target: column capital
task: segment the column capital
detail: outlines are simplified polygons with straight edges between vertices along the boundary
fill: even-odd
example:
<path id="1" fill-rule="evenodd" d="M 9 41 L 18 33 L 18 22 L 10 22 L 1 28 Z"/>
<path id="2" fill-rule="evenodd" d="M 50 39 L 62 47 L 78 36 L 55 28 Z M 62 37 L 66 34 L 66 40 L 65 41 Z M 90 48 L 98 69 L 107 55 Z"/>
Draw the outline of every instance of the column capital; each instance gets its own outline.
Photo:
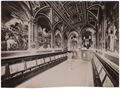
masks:
<path id="1" fill-rule="evenodd" d="M 36 23 L 37 22 L 36 18 L 32 17 L 31 17 L 29 21 L 29 23 Z"/>

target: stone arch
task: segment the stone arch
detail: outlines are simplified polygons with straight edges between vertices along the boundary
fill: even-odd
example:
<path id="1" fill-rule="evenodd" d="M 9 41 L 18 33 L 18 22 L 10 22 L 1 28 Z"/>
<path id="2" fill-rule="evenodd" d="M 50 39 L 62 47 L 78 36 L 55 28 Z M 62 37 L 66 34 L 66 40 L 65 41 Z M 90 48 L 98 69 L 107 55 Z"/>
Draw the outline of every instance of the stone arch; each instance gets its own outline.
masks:
<path id="1" fill-rule="evenodd" d="M 95 31 L 97 31 L 97 29 L 92 25 L 89 24 L 85 25 L 81 28 L 80 33 L 80 35 L 82 31 L 87 28 L 91 28 Z"/>
<path id="2" fill-rule="evenodd" d="M 54 38 L 53 36 L 54 42 L 54 46 L 57 48 L 61 48 L 62 47 L 63 37 L 63 30 L 62 25 L 63 27 L 63 21 L 61 20 L 59 21 L 55 24 L 54 23 L 53 30 L 53 34 Z M 55 45 L 58 43 L 62 45 L 59 46 Z M 57 39 L 56 36 L 59 38 L 61 39 L 59 40 L 55 40 Z"/>
<path id="3" fill-rule="evenodd" d="M 60 27 L 63 25 L 63 21 L 62 20 L 58 21 L 53 27 L 54 32 L 57 28 L 58 29 L 61 31 Z"/>
<path id="4" fill-rule="evenodd" d="M 47 15 L 46 15 L 42 13 L 40 13 L 38 17 L 34 18 L 37 20 L 34 22 L 39 22 L 40 19 L 44 20 L 40 23 L 38 24 L 44 24 L 42 25 L 47 26 L 48 24 L 48 28 L 52 30 L 52 25 Z M 46 23 L 44 23 L 45 20 Z"/>
<path id="5" fill-rule="evenodd" d="M 93 26 L 88 25 L 86 26 L 84 26 L 81 30 L 80 34 L 81 34 L 82 41 L 82 45 L 81 43 L 82 47 L 90 48 L 88 47 L 95 47 L 96 45 L 96 34 L 95 36 L 96 31 L 95 28 L 91 27 Z"/>
<path id="6" fill-rule="evenodd" d="M 43 13 L 44 10 L 49 10 L 51 8 L 49 6 L 45 6 L 41 8 L 40 8 L 35 12 L 34 17 L 38 17 L 36 16 L 40 13 Z M 44 12 L 44 14 L 45 14 L 45 13 Z"/>
<path id="7" fill-rule="evenodd" d="M 52 25 L 47 15 L 46 15 L 42 13 L 37 13 L 40 15 L 36 15 L 35 19 L 34 30 L 35 33 L 36 38 L 35 39 L 37 40 L 35 40 L 37 43 L 37 48 L 42 48 L 40 49 L 44 48 L 42 49 L 46 48 L 50 48 L 51 46 L 51 37 Z M 36 30 L 37 28 L 37 31 L 35 31 Z"/>
<path id="8" fill-rule="evenodd" d="M 77 31 L 71 31 L 68 36 L 69 39 L 71 35 L 74 34 L 78 37 L 79 35 Z"/>

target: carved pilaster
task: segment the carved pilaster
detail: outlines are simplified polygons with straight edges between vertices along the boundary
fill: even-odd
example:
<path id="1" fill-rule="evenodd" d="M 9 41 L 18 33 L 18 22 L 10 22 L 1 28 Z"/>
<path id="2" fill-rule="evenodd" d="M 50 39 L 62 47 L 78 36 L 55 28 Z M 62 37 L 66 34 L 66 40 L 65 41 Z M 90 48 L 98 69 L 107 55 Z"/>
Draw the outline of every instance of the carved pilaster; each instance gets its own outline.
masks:
<path id="1" fill-rule="evenodd" d="M 37 33 L 37 28 L 36 19 L 35 18 L 31 18 L 29 21 L 28 25 L 29 29 L 29 36 L 28 41 L 29 39 L 28 43 L 29 47 L 28 46 L 29 51 L 31 49 L 35 49 L 36 48 L 37 36 L 38 36 Z"/>
<path id="2" fill-rule="evenodd" d="M 52 29 L 51 34 L 51 48 L 54 48 L 54 33 Z"/>

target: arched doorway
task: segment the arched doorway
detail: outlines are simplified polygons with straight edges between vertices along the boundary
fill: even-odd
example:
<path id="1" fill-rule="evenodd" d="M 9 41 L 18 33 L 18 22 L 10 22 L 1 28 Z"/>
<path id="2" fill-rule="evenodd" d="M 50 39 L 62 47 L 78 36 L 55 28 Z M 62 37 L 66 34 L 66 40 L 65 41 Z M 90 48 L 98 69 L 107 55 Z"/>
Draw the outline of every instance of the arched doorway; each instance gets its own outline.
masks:
<path id="1" fill-rule="evenodd" d="M 79 41 L 78 43 L 79 38 L 78 40 L 79 35 L 78 32 L 74 31 L 70 32 L 70 33 L 68 37 L 68 51 L 71 51 L 72 52 L 71 56 L 72 54 L 72 59 L 74 59 L 78 58 L 78 49 Z"/>
<path id="2" fill-rule="evenodd" d="M 82 29 L 81 33 L 82 37 L 82 48 L 87 48 L 87 49 L 96 47 L 96 37 L 95 32 L 96 32 L 93 28 L 89 27 L 85 27 L 87 28 Z"/>
<path id="3" fill-rule="evenodd" d="M 62 51 L 63 49 L 63 31 L 62 33 L 63 29 L 63 21 L 62 20 L 60 21 L 55 24 L 54 23 L 53 30 L 54 28 L 53 33 L 54 46 L 55 50 L 57 50 Z"/>
<path id="4" fill-rule="evenodd" d="M 72 33 L 71 31 L 68 37 L 68 50 L 76 50 L 78 47 L 78 36 L 79 36 L 77 32 L 76 31 L 72 31 Z"/>

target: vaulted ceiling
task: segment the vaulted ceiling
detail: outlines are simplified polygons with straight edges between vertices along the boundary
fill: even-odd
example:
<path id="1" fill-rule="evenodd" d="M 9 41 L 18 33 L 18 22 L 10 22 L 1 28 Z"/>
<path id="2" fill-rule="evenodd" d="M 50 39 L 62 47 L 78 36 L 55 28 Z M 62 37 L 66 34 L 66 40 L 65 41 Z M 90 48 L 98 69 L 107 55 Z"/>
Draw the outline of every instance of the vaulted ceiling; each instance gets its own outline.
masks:
<path id="1" fill-rule="evenodd" d="M 100 2 L 91 1 L 93 2 L 87 1 L 61 1 L 63 2 L 55 1 L 51 1 L 53 2 L 48 1 L 44 2 L 39 1 L 23 1 L 25 2 L 19 1 L 20 2 L 15 1 L 13 2 L 9 1 L 5 2 L 7 1 L 3 2 L 2 3 L 2 21 L 6 22 L 7 21 L 11 19 L 12 17 L 16 17 L 26 21 L 32 17 L 29 15 L 34 15 L 38 10 L 38 9 L 42 7 L 49 6 L 54 10 L 65 23 L 66 24 L 72 29 L 82 28 L 84 26 L 88 25 L 94 27 L 95 29 L 97 25 L 101 23 L 103 15 L 103 11 L 104 13 L 106 9 L 106 16 L 110 17 L 111 19 L 110 14 L 112 15 L 110 11 L 114 8 L 111 8 L 114 6 L 116 2 Z"/>
<path id="2" fill-rule="evenodd" d="M 80 2 L 76 1 L 78 2 L 74 2 L 70 1 L 72 2 L 67 2 L 63 4 L 63 8 L 64 7 L 69 18 L 70 19 L 71 19 L 73 25 L 75 26 L 79 26 L 88 24 L 93 26 L 96 27 L 96 24 L 99 20 L 98 21 L 100 13 L 99 12 L 102 6 L 102 3 L 100 2 Z"/>
<path id="3" fill-rule="evenodd" d="M 14 1 L 2 1 L 2 8 L 1 6 L 2 14 L 2 20 L 3 22 L 7 22 L 8 21 L 14 17 L 22 20 L 26 20 L 26 21 L 30 18 L 29 14 L 30 16 L 30 10 L 24 3 L 19 1 L 20 2 Z"/>

